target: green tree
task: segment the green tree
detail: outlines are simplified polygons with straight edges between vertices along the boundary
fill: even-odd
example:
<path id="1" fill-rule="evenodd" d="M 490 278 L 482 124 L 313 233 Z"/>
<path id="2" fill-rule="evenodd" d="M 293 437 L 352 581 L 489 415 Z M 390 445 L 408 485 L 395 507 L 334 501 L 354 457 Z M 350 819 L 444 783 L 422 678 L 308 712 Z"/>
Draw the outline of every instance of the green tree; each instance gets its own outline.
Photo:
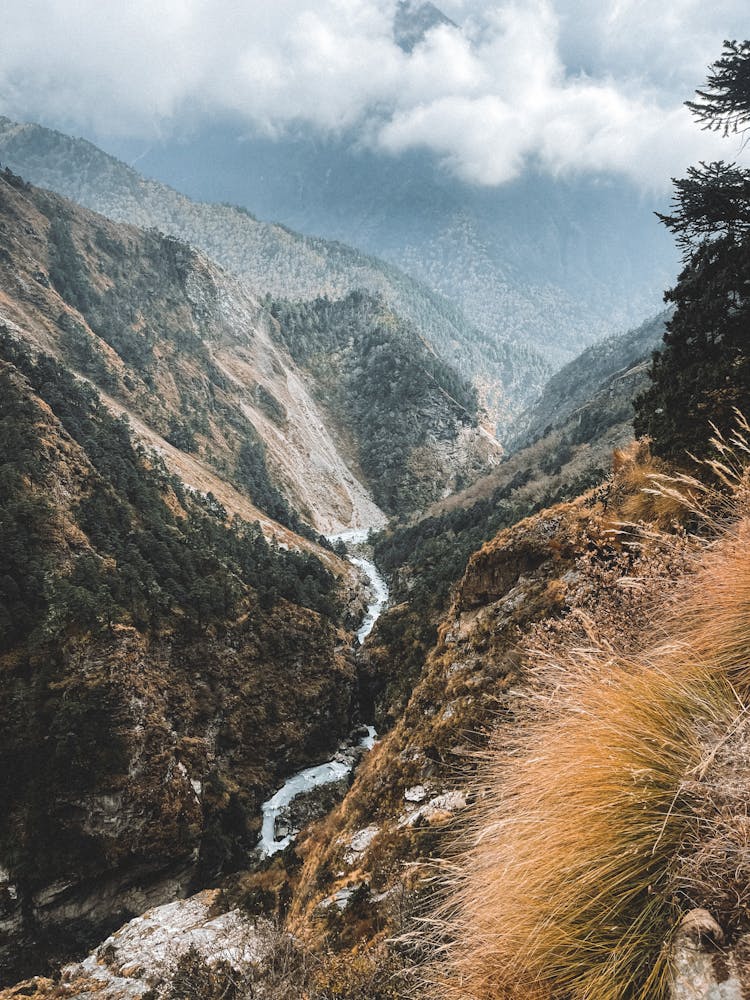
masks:
<path id="1" fill-rule="evenodd" d="M 676 285 L 664 297 L 676 307 L 667 326 L 662 349 L 654 353 L 650 386 L 636 401 L 635 433 L 650 435 L 656 454 L 683 462 L 687 452 L 700 458 L 709 451 L 712 423 L 725 432 L 732 428 L 735 408 L 750 414 L 750 170 L 720 161 L 691 168 L 684 179 L 676 180 L 671 214 L 659 216 L 682 249 L 684 266 Z M 726 42 L 723 56 L 712 68 L 706 89 L 698 92 L 697 100 L 687 104 L 705 128 L 728 134 L 750 129 L 750 42 Z"/>
<path id="2" fill-rule="evenodd" d="M 697 101 L 685 102 L 706 130 L 722 132 L 725 136 L 745 132 L 750 128 L 750 41 L 734 41 L 724 41 L 724 54 L 712 65 L 707 81 L 706 87 L 697 91 Z"/>

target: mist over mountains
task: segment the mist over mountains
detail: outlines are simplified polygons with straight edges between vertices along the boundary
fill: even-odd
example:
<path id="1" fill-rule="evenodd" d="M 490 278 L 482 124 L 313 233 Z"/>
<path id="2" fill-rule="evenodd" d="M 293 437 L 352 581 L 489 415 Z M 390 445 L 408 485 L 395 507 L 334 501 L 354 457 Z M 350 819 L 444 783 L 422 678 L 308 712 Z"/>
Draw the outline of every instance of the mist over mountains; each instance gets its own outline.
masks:
<path id="1" fill-rule="evenodd" d="M 323 138 L 307 129 L 279 138 L 242 134 L 237 124 L 210 128 L 182 140 L 148 146 L 139 141 L 113 143 L 113 151 L 126 161 L 136 161 L 138 169 L 198 198 L 244 205 L 263 219 L 280 222 L 296 230 L 342 241 L 393 263 L 457 304 L 477 328 L 499 340 L 518 340 L 536 348 L 556 364 L 564 363 L 594 340 L 627 328 L 658 310 L 663 288 L 673 280 L 678 266 L 674 248 L 652 212 L 664 207 L 662 198 L 647 196 L 628 183 L 609 179 L 554 179 L 535 172 L 497 189 L 468 185 L 437 166 L 431 153 L 417 150 L 394 158 L 362 148 L 354 136 Z"/>
<path id="2" fill-rule="evenodd" d="M 290 0 L 277 15 L 268 13 L 246 26 L 252 45 L 239 61 L 243 72 L 230 99 L 227 80 L 242 49 L 242 38 L 227 42 L 226 64 L 204 69 L 204 93 L 199 97 L 189 90 L 201 67 L 186 63 L 182 94 L 168 115 L 146 127 L 78 115 L 47 110 L 41 121 L 82 135 L 142 173 L 196 200 L 239 205 L 265 222 L 278 223 L 304 235 L 338 241 L 398 267 L 461 310 L 469 324 L 492 341 L 532 347 L 556 368 L 595 341 L 633 326 L 659 311 L 663 289 L 672 283 L 679 267 L 674 248 L 652 213 L 667 208 L 666 182 L 657 165 L 675 170 L 695 135 L 678 100 L 679 120 L 668 109 L 677 80 L 658 61 L 637 61 L 630 77 L 623 61 L 644 28 L 632 11 L 615 11 L 608 22 L 592 11 L 587 31 L 571 37 L 566 3 L 485 10 L 472 3 L 452 3 L 443 8 L 414 0 L 367 5 L 345 13 L 324 5 L 312 16 Z M 161 30 L 176 32 L 174 43 L 187 45 L 201 19 L 197 15 L 179 27 L 166 18 Z M 683 75 L 689 72 L 704 39 L 697 29 L 685 42 Z M 6 148 L 9 165 L 27 173 L 31 166 Z M 310 76 L 310 67 L 323 58 L 327 71 Z M 610 53 L 611 73 L 604 73 L 604 52 Z M 37 183 L 51 183 L 47 176 L 28 174 Z M 254 75 L 258 86 L 241 97 Z M 675 30 L 668 45 L 680 45 Z"/>
<path id="3" fill-rule="evenodd" d="M 415 46 L 425 38 L 426 33 L 432 29 L 443 25 L 454 28 L 458 26 L 431 2 L 423 3 L 413 0 L 399 0 L 396 7 L 393 25 L 393 34 L 396 44 L 407 53 L 412 52 Z"/>

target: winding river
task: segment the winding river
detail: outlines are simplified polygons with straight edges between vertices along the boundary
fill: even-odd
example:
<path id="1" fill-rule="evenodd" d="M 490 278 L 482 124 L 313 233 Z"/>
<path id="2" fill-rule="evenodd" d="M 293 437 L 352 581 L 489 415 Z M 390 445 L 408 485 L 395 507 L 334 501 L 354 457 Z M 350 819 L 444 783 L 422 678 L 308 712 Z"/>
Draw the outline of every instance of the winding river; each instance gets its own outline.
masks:
<path id="1" fill-rule="evenodd" d="M 354 762 L 341 755 L 319 765 L 309 767 L 293 775 L 262 806 L 262 828 L 258 848 L 261 855 L 267 857 L 285 849 L 293 841 L 295 834 L 291 833 L 278 839 L 276 832 L 277 819 L 282 811 L 299 796 L 317 787 L 338 781 L 347 776 L 354 767 Z M 360 645 L 364 644 L 387 603 L 389 596 L 387 584 L 373 562 L 361 555 L 349 554 L 346 558 L 361 570 L 367 579 L 372 598 L 365 615 L 356 633 L 357 640 Z M 328 537 L 331 542 L 341 541 L 348 546 L 361 546 L 367 541 L 368 529 L 353 529 Z M 375 728 L 368 726 L 366 736 L 361 739 L 358 745 L 367 750 L 372 749 L 377 738 Z"/>
<path id="2" fill-rule="evenodd" d="M 361 569 L 367 578 L 369 588 L 373 595 L 373 601 L 368 605 L 366 614 L 356 634 L 359 645 L 363 644 L 369 635 L 388 601 L 389 595 L 388 586 L 374 563 L 360 555 L 349 554 L 347 558 L 354 565 Z M 336 535 L 328 536 L 328 540 L 332 542 L 341 541 L 348 546 L 361 546 L 366 543 L 369 533 L 368 529 L 351 529 Z"/>

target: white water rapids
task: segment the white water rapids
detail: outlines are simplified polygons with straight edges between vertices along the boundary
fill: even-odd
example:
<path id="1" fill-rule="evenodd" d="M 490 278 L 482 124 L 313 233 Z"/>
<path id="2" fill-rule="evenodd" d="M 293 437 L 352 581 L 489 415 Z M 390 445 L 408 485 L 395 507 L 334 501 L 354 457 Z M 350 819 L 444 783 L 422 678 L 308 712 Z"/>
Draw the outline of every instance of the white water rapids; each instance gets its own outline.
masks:
<path id="1" fill-rule="evenodd" d="M 361 569 L 367 578 L 369 587 L 374 597 L 373 601 L 369 604 L 364 618 L 356 634 L 361 645 L 369 635 L 388 601 L 389 595 L 388 586 L 374 563 L 364 557 L 350 554 L 347 558 L 351 563 Z M 353 546 L 364 545 L 367 541 L 369 529 L 351 529 L 335 535 L 328 536 L 328 540 L 332 542 L 340 541 Z"/>
<path id="2" fill-rule="evenodd" d="M 291 832 L 282 838 L 276 837 L 276 822 L 280 813 L 298 796 L 320 786 L 341 780 L 347 776 L 352 769 L 353 763 L 335 759 L 322 764 L 305 769 L 292 776 L 262 807 L 263 823 L 258 847 L 262 855 L 270 856 L 286 848 L 293 840 L 295 835 Z M 369 750 L 373 748 L 377 735 L 375 729 L 368 726 L 368 735 L 362 738 L 358 745 Z"/>
<path id="3" fill-rule="evenodd" d="M 295 833 L 276 839 L 276 824 L 279 814 L 298 796 L 320 786 L 341 780 L 349 774 L 354 765 L 353 761 L 336 758 L 318 765 L 306 768 L 289 778 L 279 790 L 262 805 L 262 828 L 258 848 L 262 855 L 268 857 L 286 848 L 293 841 Z M 366 577 L 374 599 L 368 604 L 365 616 L 356 633 L 358 644 L 363 644 L 369 635 L 388 601 L 389 595 L 387 584 L 373 562 L 361 556 L 348 555 L 349 561 L 362 570 Z M 353 529 L 328 537 L 331 542 L 342 541 L 346 544 L 361 545 L 367 541 L 368 529 Z M 368 733 L 357 745 L 368 750 L 372 749 L 377 738 L 375 728 L 367 726 Z"/>

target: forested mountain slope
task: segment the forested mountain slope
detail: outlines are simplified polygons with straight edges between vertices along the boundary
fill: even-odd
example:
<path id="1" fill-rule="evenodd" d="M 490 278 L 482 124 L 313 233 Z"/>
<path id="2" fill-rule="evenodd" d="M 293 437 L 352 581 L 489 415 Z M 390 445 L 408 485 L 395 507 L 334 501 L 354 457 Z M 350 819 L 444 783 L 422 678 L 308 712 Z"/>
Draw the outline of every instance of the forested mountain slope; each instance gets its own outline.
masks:
<path id="1" fill-rule="evenodd" d="M 544 435 L 568 422 L 574 411 L 584 409 L 600 390 L 603 383 L 627 372 L 640 362 L 647 364 L 653 351 L 661 344 L 669 313 L 665 312 L 628 332 L 608 338 L 591 346 L 553 375 L 546 384 L 539 398 L 520 414 L 514 422 L 508 445 L 509 450 L 516 450 L 537 440 Z"/>
<path id="2" fill-rule="evenodd" d="M 473 476 L 496 451 L 476 427 L 476 400 L 468 385 L 424 345 L 418 331 L 375 300 L 360 296 L 356 311 L 361 333 L 348 353 L 349 370 L 332 364 L 337 348 L 334 336 L 318 340 L 316 362 L 329 361 L 342 380 L 336 413 L 327 398 L 331 385 L 320 386 L 308 369 L 292 360 L 285 338 L 293 338 L 243 284 L 176 239 L 115 224 L 7 174 L 0 178 L 0 213 L 5 239 L 0 265 L 3 276 L 0 316 L 17 334 L 61 358 L 105 393 L 115 410 L 129 414 L 142 437 L 160 448 L 166 459 L 190 486 L 214 492 L 232 506 L 231 490 L 245 495 L 263 514 L 299 531 L 304 524 L 327 532 L 385 521 L 370 492 L 379 493 L 389 512 L 413 510 L 442 495 L 460 477 Z M 387 379 L 396 371 L 420 389 L 408 397 L 390 398 L 367 389 L 373 352 L 380 360 L 380 377 Z M 397 484 L 393 469 L 368 458 L 383 445 L 381 424 L 402 416 Z M 356 421 L 348 405 L 356 398 L 359 407 Z"/>
<path id="3" fill-rule="evenodd" d="M 447 361 L 467 376 L 476 379 L 483 401 L 495 418 L 506 420 L 541 388 L 549 364 L 539 353 L 516 339 L 511 331 L 499 338 L 490 330 L 477 330 L 452 303 L 390 264 L 365 255 L 341 243 L 300 235 L 285 227 L 259 221 L 242 208 L 193 201 L 165 185 L 143 178 L 134 170 L 90 144 L 35 125 L 20 125 L 0 116 L 0 161 L 32 182 L 58 192 L 113 219 L 144 227 L 153 227 L 195 245 L 232 272 L 246 279 L 254 294 L 293 299 L 338 298 L 358 289 L 382 296 L 395 311 L 416 325 Z"/>
<path id="4" fill-rule="evenodd" d="M 6 331 L 0 332 L 0 671 L 2 675 L 0 763 L 0 978 L 22 973 L 28 956 L 35 970 L 50 957 L 98 940 L 105 928 L 217 875 L 256 843 L 260 802 L 280 776 L 330 751 L 349 728 L 356 681 L 343 627 L 350 586 L 345 564 L 328 552 L 325 564 L 311 552 L 286 551 L 265 540 L 259 526 L 230 516 L 215 498 L 188 490 L 158 459 L 135 443 L 126 421 L 111 414 L 93 388 L 46 354 L 35 354 Z"/>
<path id="5" fill-rule="evenodd" d="M 269 304 L 271 314 L 278 323 L 279 334 L 295 362 L 313 377 L 320 397 L 358 445 L 359 463 L 380 507 L 393 515 L 422 509 L 435 498 L 436 486 L 447 496 L 468 479 L 474 480 L 500 454 L 491 441 L 478 435 L 476 390 L 443 362 L 439 355 L 381 301 L 356 291 L 337 302 L 319 298 L 311 303 L 276 301 Z"/>
<path id="6" fill-rule="evenodd" d="M 230 120 L 207 125 L 186 135 L 155 142 L 111 139 L 111 150 L 127 162 L 137 159 L 139 170 L 197 198 L 248 205 L 263 219 L 277 220 L 293 229 L 346 243 L 389 262 L 457 305 L 472 324 L 494 340 L 509 340 L 534 348 L 559 368 L 591 343 L 632 326 L 659 310 L 663 289 L 676 275 L 680 262 L 668 237 L 655 220 L 653 210 L 664 207 L 664 198 L 642 191 L 622 178 L 548 176 L 530 169 L 521 178 L 496 187 L 466 183 L 437 161 L 432 150 L 412 149 L 393 156 L 365 145 L 355 130 L 325 136 L 301 125 L 280 136 L 249 132 L 244 122 Z"/>

